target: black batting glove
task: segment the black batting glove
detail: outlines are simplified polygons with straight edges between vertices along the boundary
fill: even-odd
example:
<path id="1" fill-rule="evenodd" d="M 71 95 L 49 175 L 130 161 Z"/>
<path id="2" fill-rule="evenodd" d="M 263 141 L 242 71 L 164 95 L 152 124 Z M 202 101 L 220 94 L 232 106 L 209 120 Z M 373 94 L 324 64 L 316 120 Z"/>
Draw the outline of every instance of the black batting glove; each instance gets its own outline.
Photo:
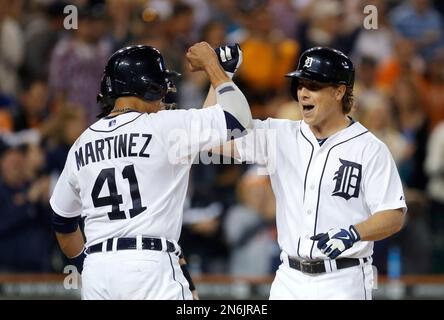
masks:
<path id="1" fill-rule="evenodd" d="M 223 46 L 216 48 L 215 51 L 218 58 L 219 62 L 225 71 L 227 75 L 231 78 L 233 78 L 234 74 L 240 66 L 242 62 L 242 51 L 239 44 L 235 43 L 237 44 Z"/>
<path id="2" fill-rule="evenodd" d="M 318 241 L 317 246 L 320 251 L 326 255 L 331 259 L 334 259 L 344 252 L 346 250 L 353 246 L 354 243 L 360 240 L 360 236 L 355 227 L 352 224 L 349 228 L 349 230 L 336 228 L 331 229 L 326 233 L 320 233 L 310 238 L 311 240 Z"/>

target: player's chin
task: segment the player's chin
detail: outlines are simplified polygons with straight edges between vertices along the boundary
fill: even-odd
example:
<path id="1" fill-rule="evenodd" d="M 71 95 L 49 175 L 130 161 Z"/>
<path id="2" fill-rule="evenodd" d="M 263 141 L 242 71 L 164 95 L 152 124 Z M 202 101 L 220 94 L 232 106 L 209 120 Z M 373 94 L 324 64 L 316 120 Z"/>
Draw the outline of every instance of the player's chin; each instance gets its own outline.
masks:
<path id="1" fill-rule="evenodd" d="M 304 113 L 303 111 L 302 116 L 303 120 L 308 124 L 310 125 L 314 125 L 316 123 L 317 119 L 316 114 L 314 112 Z"/>

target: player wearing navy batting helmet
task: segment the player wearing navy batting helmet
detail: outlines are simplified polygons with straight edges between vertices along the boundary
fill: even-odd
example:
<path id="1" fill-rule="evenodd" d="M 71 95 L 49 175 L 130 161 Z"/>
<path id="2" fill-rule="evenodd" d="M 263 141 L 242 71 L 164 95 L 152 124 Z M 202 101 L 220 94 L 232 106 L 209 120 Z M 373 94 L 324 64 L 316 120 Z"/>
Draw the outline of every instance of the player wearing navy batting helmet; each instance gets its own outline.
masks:
<path id="1" fill-rule="evenodd" d="M 240 160 L 261 165 L 269 175 L 276 200 L 276 221 L 281 261 L 271 288 L 270 299 L 371 299 L 373 283 L 372 254 L 374 241 L 381 240 L 399 231 L 405 219 L 406 205 L 402 184 L 394 161 L 386 145 L 359 123 L 349 116 L 353 101 L 354 69 L 352 61 L 340 51 L 326 47 L 314 47 L 302 53 L 296 70 L 287 74 L 290 79 L 290 93 L 297 102 L 302 116 L 300 121 L 280 119 L 253 120 L 253 128 L 248 134 L 231 143 L 231 149 L 223 147 L 222 152 L 229 156 L 234 148 L 234 157 Z"/>

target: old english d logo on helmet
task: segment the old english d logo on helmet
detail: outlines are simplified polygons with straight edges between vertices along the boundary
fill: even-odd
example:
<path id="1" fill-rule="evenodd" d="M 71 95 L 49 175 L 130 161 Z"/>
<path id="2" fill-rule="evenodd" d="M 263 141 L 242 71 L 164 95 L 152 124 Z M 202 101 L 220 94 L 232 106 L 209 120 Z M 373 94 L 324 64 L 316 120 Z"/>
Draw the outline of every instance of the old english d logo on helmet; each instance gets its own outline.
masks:
<path id="1" fill-rule="evenodd" d="M 298 66 L 296 70 L 285 75 L 291 78 L 291 93 L 294 99 L 297 101 L 297 88 L 299 79 L 303 79 L 315 81 L 328 84 L 339 85 L 345 85 L 352 88 L 354 84 L 354 78 L 355 70 L 352 62 L 345 54 L 338 50 L 327 47 L 314 47 L 303 52 L 299 60 Z"/>
<path id="2" fill-rule="evenodd" d="M 310 68 L 313 62 L 313 58 L 311 57 L 307 57 L 304 64 L 303 68 Z"/>

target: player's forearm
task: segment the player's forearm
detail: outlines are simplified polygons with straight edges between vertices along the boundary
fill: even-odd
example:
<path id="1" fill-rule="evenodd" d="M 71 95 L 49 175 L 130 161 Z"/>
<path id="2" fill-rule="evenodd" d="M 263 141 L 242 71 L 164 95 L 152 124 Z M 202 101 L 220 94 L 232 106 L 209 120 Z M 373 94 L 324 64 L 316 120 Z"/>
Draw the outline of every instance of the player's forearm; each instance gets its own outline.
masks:
<path id="1" fill-rule="evenodd" d="M 179 257 L 179 263 L 183 273 L 189 284 L 190 290 L 192 292 L 193 300 L 199 300 L 199 297 L 195 286 L 193 282 L 187 266 L 187 263 L 185 259 L 183 254 L 182 253 Z"/>
<path id="2" fill-rule="evenodd" d="M 211 151 L 212 152 L 217 154 L 221 154 L 227 157 L 235 158 L 235 159 L 239 158 L 239 155 L 235 144 L 233 140 L 231 140 L 222 145 L 221 146 L 212 148 Z M 208 92 L 207 97 L 204 103 L 203 108 L 204 108 L 215 105 L 217 103 L 215 90 L 212 85 L 210 88 Z"/>
<path id="3" fill-rule="evenodd" d="M 212 148 L 211 151 L 212 152 L 216 154 L 221 154 L 227 157 L 236 158 L 240 157 L 239 156 L 237 151 L 236 146 L 233 140 L 231 140 L 222 145 L 221 146 Z M 215 105 L 217 103 L 215 90 L 212 85 L 210 87 L 207 96 L 207 97 L 204 103 L 203 108 L 204 108 Z"/>
<path id="4" fill-rule="evenodd" d="M 228 116 L 234 117 L 234 118 L 242 127 L 242 128 L 237 124 L 234 125 L 232 122 L 227 122 L 227 128 L 238 128 L 242 130 L 251 128 L 253 121 L 252 116 L 248 102 L 244 95 L 236 85 L 232 81 L 227 83 L 223 83 L 215 88 L 217 104 L 227 113 L 226 116 L 227 121 L 230 120 Z"/>
<path id="5" fill-rule="evenodd" d="M 78 229 L 74 232 L 70 233 L 60 233 L 56 232 L 56 237 L 58 241 L 60 247 L 62 251 L 68 258 L 72 258 L 77 256 L 81 253 L 84 248 L 84 240 L 80 228 L 76 228 Z"/>
<path id="6" fill-rule="evenodd" d="M 400 231 L 402 227 L 404 222 L 405 216 L 401 209 L 394 210 L 388 210 L 379 212 L 373 215 L 365 221 L 361 223 L 354 225 L 359 234 L 362 241 L 376 241 L 384 239 Z"/>
<path id="7" fill-rule="evenodd" d="M 217 59 L 215 60 L 211 60 L 206 64 L 205 65 L 204 69 L 207 74 L 211 84 L 213 88 L 215 88 L 225 83 L 233 81 L 229 78 L 229 77 L 225 72 L 220 64 L 219 64 Z"/>

